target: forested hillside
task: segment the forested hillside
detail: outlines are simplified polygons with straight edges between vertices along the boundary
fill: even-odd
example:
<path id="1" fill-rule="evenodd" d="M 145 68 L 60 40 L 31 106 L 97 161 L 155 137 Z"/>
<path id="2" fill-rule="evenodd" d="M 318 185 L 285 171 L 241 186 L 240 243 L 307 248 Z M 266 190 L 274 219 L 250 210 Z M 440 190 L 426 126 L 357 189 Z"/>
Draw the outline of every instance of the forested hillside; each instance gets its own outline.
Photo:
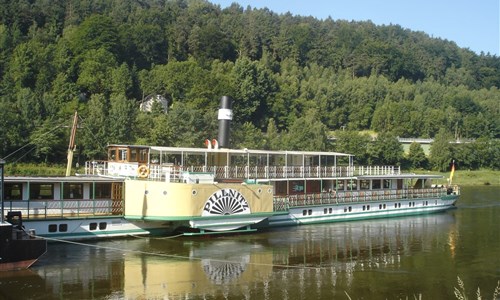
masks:
<path id="1" fill-rule="evenodd" d="M 79 158 L 102 158 L 107 143 L 129 143 L 180 146 L 202 146 L 204 139 L 217 137 L 217 108 L 221 95 L 229 95 L 235 99 L 232 143 L 234 147 L 284 149 L 352 151 L 360 163 L 409 163 L 413 167 L 428 167 L 427 162 L 413 162 L 422 155 L 418 146 L 405 159 L 396 145 L 396 157 L 390 157 L 391 149 L 384 149 L 396 136 L 436 138 L 436 146 L 430 156 L 433 168 L 444 169 L 451 158 L 457 158 L 468 168 L 499 167 L 500 155 L 500 57 L 488 54 L 477 54 L 450 41 L 432 38 L 423 32 L 414 32 L 396 25 L 377 26 L 370 22 L 354 22 L 279 14 L 266 9 L 244 8 L 236 4 L 224 9 L 203 0 L 112 0 L 0 0 L 0 157 L 8 157 L 8 161 L 64 162 L 72 113 L 77 110 L 82 118 L 77 139 Z M 157 106 L 149 113 L 139 111 L 139 104 L 149 95 L 162 95 L 170 102 L 166 113 Z M 473 139 L 473 143 L 449 148 L 447 141 L 458 138 Z M 377 143 L 358 133 L 367 129 L 378 134 Z M 443 150 L 437 146 L 441 140 L 445 141 Z"/>

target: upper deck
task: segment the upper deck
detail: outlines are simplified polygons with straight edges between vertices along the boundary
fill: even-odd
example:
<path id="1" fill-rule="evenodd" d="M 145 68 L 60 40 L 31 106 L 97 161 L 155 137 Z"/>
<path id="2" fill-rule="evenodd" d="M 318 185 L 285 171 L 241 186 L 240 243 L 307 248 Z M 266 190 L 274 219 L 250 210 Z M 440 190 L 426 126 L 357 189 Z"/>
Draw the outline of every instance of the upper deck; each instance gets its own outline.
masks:
<path id="1" fill-rule="evenodd" d="M 297 151 L 282 151 L 239 149 L 185 148 L 177 147 L 134 146 L 127 145 L 109 145 L 108 150 L 108 160 L 87 162 L 85 168 L 86 175 L 99 175 L 147 178 L 151 180 L 177 182 L 193 180 L 202 182 L 211 178 L 216 181 L 224 181 L 233 180 L 259 182 L 277 181 L 291 179 L 309 179 L 348 178 L 361 175 L 396 175 L 401 173 L 399 167 L 389 166 L 357 167 L 353 165 L 353 155 L 335 152 Z"/>

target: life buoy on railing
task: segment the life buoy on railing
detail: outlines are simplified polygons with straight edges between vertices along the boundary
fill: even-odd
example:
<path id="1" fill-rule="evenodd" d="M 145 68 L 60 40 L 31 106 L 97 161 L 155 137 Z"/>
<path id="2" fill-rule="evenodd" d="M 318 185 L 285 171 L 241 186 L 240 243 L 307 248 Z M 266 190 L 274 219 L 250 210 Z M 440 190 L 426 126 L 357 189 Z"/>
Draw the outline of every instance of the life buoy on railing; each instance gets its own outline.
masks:
<path id="1" fill-rule="evenodd" d="M 140 165 L 137 171 L 138 173 L 138 177 L 141 178 L 147 178 L 149 176 L 150 172 L 149 167 L 145 165 Z"/>

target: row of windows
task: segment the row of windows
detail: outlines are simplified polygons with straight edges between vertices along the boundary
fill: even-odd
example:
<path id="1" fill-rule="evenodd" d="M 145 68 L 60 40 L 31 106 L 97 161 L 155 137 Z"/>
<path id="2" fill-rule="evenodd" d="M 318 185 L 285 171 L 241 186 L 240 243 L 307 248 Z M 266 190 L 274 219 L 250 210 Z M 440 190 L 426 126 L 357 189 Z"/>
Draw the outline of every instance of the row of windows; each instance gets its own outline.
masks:
<path id="1" fill-rule="evenodd" d="M 52 199 L 56 198 L 54 195 L 54 184 L 48 183 L 29 183 L 29 199 L 37 200 Z M 83 192 L 84 188 L 82 183 L 62 183 L 63 195 L 63 199 L 83 199 L 84 194 Z M 23 200 L 23 183 L 4 183 L 4 200 Z M 90 199 L 106 199 L 111 197 L 112 183 L 95 183 L 95 198 L 93 194 L 94 189 L 90 188 Z"/>
<path id="2" fill-rule="evenodd" d="M 66 224 L 49 224 L 48 226 L 48 230 L 50 233 L 59 232 L 67 232 L 68 230 L 68 225 Z M 107 222 L 102 222 L 98 223 L 94 222 L 89 224 L 89 228 L 91 231 L 96 230 L 99 228 L 99 230 L 106 230 L 107 226 Z"/>
<path id="3" fill-rule="evenodd" d="M 303 210 L 303 216 L 310 215 L 312 215 L 312 209 L 307 209 L 309 210 Z M 333 208 L 329 207 L 331 208 L 324 208 L 324 214 L 330 214 L 333 212 Z M 367 211 L 370 210 L 370 205 L 363 205 L 362 208 L 363 211 Z M 352 206 L 348 206 L 350 207 L 344 207 L 344 212 L 352 212 Z M 387 207 L 385 203 L 383 204 L 379 204 L 379 209 L 386 209 Z M 394 203 L 394 208 L 401 208 L 401 203 Z M 415 202 L 409 202 L 409 207 L 415 207 Z M 424 206 L 428 206 L 428 201 L 424 201 L 423 204 Z"/>
<path id="4" fill-rule="evenodd" d="M 357 185 L 359 182 L 359 189 L 362 190 L 371 190 L 369 189 L 376 190 L 384 188 L 382 189 L 387 189 L 391 188 L 391 180 L 387 179 L 376 180 L 374 179 L 372 180 L 362 180 L 356 181 L 342 180 L 338 180 L 334 181 L 334 186 L 336 185 L 337 189 L 340 190 L 344 190 L 347 186 L 347 190 L 357 190 Z M 371 187 L 370 185 L 371 182 Z"/>

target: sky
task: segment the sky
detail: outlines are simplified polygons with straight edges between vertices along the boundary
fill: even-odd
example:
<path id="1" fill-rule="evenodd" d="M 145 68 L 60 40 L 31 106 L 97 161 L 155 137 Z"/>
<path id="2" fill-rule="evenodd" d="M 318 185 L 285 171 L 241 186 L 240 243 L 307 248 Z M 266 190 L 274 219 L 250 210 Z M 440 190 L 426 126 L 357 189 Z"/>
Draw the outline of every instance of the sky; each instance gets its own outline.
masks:
<path id="1" fill-rule="evenodd" d="M 500 56 L 500 0 L 273 0 L 208 0 L 212 3 L 219 4 L 223 9 L 235 2 L 245 8 L 249 5 L 253 8 L 262 8 L 266 7 L 279 14 L 289 12 L 295 15 L 312 16 L 322 20 L 330 16 L 333 20 L 364 21 L 370 20 L 377 25 L 397 24 L 402 27 L 415 31 L 423 31 L 432 37 L 444 39 L 455 42 L 460 48 L 468 48 L 478 54 L 482 53 Z"/>

